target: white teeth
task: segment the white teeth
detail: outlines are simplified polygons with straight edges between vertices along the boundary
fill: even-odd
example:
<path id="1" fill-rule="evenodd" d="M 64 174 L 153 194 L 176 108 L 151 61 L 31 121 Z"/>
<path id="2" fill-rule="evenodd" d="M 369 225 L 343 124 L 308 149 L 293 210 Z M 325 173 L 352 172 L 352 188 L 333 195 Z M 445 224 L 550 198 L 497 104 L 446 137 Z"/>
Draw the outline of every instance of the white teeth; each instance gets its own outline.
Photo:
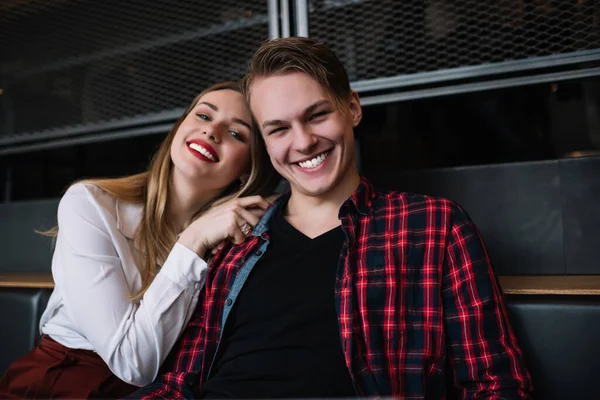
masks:
<path id="1" fill-rule="evenodd" d="M 310 169 L 316 168 L 318 166 L 326 159 L 330 152 L 326 152 L 312 159 L 305 161 L 297 163 L 301 168 Z"/>
<path id="2" fill-rule="evenodd" d="M 196 143 L 190 143 L 189 146 L 191 148 L 203 155 L 211 160 L 216 162 L 217 161 L 213 155 L 210 152 L 200 145 Z"/>

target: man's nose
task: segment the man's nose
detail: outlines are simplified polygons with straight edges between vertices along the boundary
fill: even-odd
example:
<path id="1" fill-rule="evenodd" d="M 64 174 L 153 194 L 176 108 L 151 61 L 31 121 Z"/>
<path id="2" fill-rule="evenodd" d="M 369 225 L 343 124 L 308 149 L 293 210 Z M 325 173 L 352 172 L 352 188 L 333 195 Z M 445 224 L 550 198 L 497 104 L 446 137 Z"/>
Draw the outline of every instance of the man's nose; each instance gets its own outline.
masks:
<path id="1" fill-rule="evenodd" d="M 305 127 L 301 126 L 294 129 L 294 144 L 295 150 L 301 153 L 310 153 L 318 143 L 318 138 L 310 130 Z"/>

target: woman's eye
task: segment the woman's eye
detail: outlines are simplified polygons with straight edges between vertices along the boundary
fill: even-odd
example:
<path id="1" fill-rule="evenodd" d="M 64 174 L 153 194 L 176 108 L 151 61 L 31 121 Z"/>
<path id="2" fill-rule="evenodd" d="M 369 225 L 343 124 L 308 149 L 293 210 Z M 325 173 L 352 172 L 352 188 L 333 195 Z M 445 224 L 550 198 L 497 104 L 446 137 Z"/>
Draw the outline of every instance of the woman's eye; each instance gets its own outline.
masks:
<path id="1" fill-rule="evenodd" d="M 209 118 L 206 114 L 198 113 L 197 112 L 197 116 L 202 119 L 208 121 L 210 121 L 210 116 Z"/>
<path id="2" fill-rule="evenodd" d="M 235 131 L 231 130 L 232 131 L 229 131 L 232 137 L 233 137 L 237 140 L 243 142 L 245 141 L 244 137 L 239 133 Z"/>

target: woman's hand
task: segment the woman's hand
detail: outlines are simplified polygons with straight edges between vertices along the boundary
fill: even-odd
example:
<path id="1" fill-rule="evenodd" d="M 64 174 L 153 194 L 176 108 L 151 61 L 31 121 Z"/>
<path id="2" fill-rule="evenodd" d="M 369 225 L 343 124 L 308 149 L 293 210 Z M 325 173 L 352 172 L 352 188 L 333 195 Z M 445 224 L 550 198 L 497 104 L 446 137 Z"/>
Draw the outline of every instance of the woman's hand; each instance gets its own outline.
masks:
<path id="1" fill-rule="evenodd" d="M 235 244 L 243 243 L 264 214 L 269 204 L 262 196 L 250 196 L 231 200 L 208 211 L 189 225 L 179 236 L 178 242 L 197 253 L 199 257 L 204 258 L 207 251 L 214 248 L 225 240 L 230 240 Z"/>

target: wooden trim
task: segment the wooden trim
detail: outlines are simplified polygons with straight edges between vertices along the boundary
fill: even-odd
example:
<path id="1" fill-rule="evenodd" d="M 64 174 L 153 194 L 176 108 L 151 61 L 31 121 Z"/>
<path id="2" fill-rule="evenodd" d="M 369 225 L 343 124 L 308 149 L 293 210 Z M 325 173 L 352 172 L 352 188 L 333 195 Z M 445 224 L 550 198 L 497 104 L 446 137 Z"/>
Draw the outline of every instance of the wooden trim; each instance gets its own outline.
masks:
<path id="1" fill-rule="evenodd" d="M 549 276 L 503 276 L 499 277 L 500 284 L 505 294 L 510 295 L 600 295 L 600 275 L 582 276 L 584 275 L 557 275 Z"/>
<path id="2" fill-rule="evenodd" d="M 54 286 L 53 278 L 51 273 L 0 273 L 0 288 L 4 287 L 17 288 L 53 288 Z"/>
<path id="3" fill-rule="evenodd" d="M 504 293 L 508 295 L 600 295 L 600 275 L 584 276 L 576 275 L 559 275 L 557 276 L 500 276 L 499 281 Z M 0 288 L 4 287 L 19 288 L 53 288 L 54 285 L 51 273 L 0 273 Z"/>

